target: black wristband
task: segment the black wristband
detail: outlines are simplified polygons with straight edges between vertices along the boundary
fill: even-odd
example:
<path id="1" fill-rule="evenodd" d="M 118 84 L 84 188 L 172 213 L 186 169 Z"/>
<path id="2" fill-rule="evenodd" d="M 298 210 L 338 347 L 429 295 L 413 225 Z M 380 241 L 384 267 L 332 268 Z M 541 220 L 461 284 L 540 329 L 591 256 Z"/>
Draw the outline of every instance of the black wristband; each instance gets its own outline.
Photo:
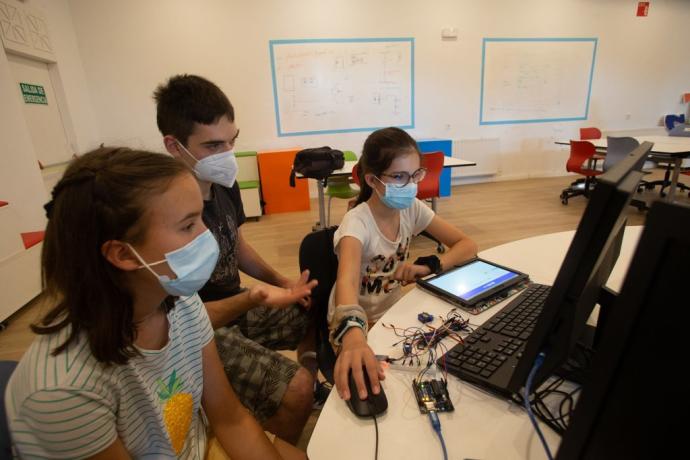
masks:
<path id="1" fill-rule="evenodd" d="M 437 274 L 441 272 L 441 263 L 439 258 L 435 255 L 431 255 L 429 256 L 425 256 L 417 258 L 414 262 L 415 265 L 420 265 L 427 266 L 430 270 L 432 274 Z"/>
<path id="2" fill-rule="evenodd" d="M 350 327 L 358 327 L 365 331 L 365 322 L 361 319 L 355 316 L 349 316 L 342 319 L 340 324 L 335 330 L 332 334 L 334 343 L 339 346 L 341 344 L 342 338 Z"/>

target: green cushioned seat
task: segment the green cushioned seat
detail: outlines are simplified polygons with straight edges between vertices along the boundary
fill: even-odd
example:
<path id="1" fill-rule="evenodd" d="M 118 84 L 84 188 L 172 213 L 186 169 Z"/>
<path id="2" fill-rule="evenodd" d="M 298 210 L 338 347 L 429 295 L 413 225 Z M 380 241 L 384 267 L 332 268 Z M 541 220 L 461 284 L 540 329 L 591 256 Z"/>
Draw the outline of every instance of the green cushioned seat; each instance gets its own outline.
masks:
<path id="1" fill-rule="evenodd" d="M 258 188 L 260 184 L 261 183 L 257 180 L 254 180 L 250 181 L 238 181 L 239 188 L 242 189 L 251 189 Z"/>

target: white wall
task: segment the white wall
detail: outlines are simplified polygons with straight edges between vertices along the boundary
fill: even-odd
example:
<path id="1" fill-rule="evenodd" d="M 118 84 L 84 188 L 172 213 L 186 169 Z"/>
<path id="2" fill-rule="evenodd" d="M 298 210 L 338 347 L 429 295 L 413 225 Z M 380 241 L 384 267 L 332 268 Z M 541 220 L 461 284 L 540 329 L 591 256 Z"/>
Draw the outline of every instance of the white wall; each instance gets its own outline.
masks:
<path id="1" fill-rule="evenodd" d="M 102 142 L 98 124 L 92 104 L 92 98 L 87 85 L 87 79 L 82 63 L 69 4 L 67 0 L 30 0 L 26 3 L 36 6 L 42 10 L 48 21 L 57 61 L 57 65 L 70 118 L 74 150 L 79 153 L 95 148 Z"/>
<path id="2" fill-rule="evenodd" d="M 17 218 L 16 228 L 23 232 L 41 230 L 45 224 L 43 205 L 48 198 L 24 116 L 22 99 L 10 70 L 6 52 L 0 46 L 0 138 L 2 142 L 0 149 L 0 200 L 9 201 Z M 69 116 L 65 119 L 73 150 L 79 153 L 98 144 L 100 137 L 85 82 L 86 78 L 81 63 L 68 4 L 63 0 L 30 0 L 22 3 L 37 10 L 46 20 L 54 52 L 52 57 L 55 61 L 55 72 L 60 78 L 61 88 L 56 87 L 65 97 L 65 104 Z"/>
<path id="3" fill-rule="evenodd" d="M 683 0 L 654 0 L 647 18 L 635 18 L 636 0 L 452 0 L 421 2 L 417 0 L 265 0 L 261 1 L 199 0 L 69 0 L 76 35 L 95 113 L 95 121 L 104 141 L 160 149 L 160 137 L 155 126 L 155 107 L 151 97 L 154 87 L 171 75 L 184 72 L 204 75 L 218 84 L 228 94 L 236 109 L 240 130 L 239 149 L 328 145 L 358 152 L 367 133 L 355 133 L 279 138 L 276 134 L 268 44 L 269 39 L 388 37 L 415 37 L 415 99 L 417 127 L 411 131 L 414 136 L 459 139 L 499 138 L 499 179 L 563 174 L 566 153 L 553 145 L 554 138 L 573 137 L 580 126 L 596 125 L 607 131 L 654 127 L 663 114 L 687 110 L 680 102 L 681 93 L 690 91 L 690 50 L 687 46 L 687 26 L 690 22 L 690 2 Z M 483 37 L 599 37 L 588 121 L 494 126 L 479 126 L 481 47 Z M 441 41 L 441 28 L 450 26 L 459 28 L 458 41 Z"/>
<path id="4" fill-rule="evenodd" d="M 24 251 L 19 233 L 41 230 L 45 227 L 44 204 L 49 198 L 24 115 L 23 101 L 9 63 L 4 46 L 0 46 L 0 147 L 0 200 L 8 201 L 11 206 L 0 209 L 0 237 L 4 242 L 12 241 L 13 245 L 4 245 L 0 254 L 0 320 L 3 320 L 41 291 L 40 264 L 41 244 Z M 14 0 L 3 0 L 15 7 L 31 9 L 46 21 L 53 53 L 33 53 L 30 47 L 21 51 L 33 58 L 37 56 L 51 62 L 48 64 L 56 100 L 60 99 L 60 109 L 68 140 L 73 151 L 78 152 L 87 150 L 97 145 L 100 138 L 85 79 L 68 4 L 63 0 L 27 0 L 19 3 Z M 48 180 L 53 183 L 62 172 L 57 171 Z"/>

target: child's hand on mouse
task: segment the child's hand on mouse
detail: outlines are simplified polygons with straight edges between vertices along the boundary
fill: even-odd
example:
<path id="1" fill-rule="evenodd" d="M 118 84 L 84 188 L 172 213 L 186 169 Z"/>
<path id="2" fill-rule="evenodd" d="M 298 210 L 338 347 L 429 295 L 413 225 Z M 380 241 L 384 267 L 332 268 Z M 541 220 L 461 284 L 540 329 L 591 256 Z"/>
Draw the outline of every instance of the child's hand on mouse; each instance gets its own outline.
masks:
<path id="1" fill-rule="evenodd" d="M 386 378 L 381 367 L 373 352 L 366 342 L 366 338 L 361 330 L 357 328 L 352 328 L 345 335 L 342 340 L 342 346 L 335 365 L 334 376 L 336 387 L 341 398 L 345 400 L 349 400 L 351 396 L 349 388 L 349 373 L 352 372 L 358 392 L 358 396 L 363 400 L 367 398 L 367 392 L 363 372 L 363 366 L 366 370 L 371 384 L 373 394 L 379 394 L 381 390 L 379 381 Z"/>

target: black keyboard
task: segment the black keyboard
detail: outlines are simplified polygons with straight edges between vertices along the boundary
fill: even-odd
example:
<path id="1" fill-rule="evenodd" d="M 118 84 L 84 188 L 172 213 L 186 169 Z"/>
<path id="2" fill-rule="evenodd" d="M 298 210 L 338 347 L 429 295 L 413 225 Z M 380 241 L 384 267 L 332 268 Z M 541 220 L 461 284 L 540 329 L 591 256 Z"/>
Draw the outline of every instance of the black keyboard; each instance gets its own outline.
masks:
<path id="1" fill-rule="evenodd" d="M 466 338 L 465 343 L 457 345 L 436 361 L 443 369 L 444 365 L 451 374 L 503 395 L 509 395 L 508 384 L 518 361 L 521 357 L 526 342 L 532 332 L 550 290 L 550 285 L 530 284 L 522 293 Z"/>

